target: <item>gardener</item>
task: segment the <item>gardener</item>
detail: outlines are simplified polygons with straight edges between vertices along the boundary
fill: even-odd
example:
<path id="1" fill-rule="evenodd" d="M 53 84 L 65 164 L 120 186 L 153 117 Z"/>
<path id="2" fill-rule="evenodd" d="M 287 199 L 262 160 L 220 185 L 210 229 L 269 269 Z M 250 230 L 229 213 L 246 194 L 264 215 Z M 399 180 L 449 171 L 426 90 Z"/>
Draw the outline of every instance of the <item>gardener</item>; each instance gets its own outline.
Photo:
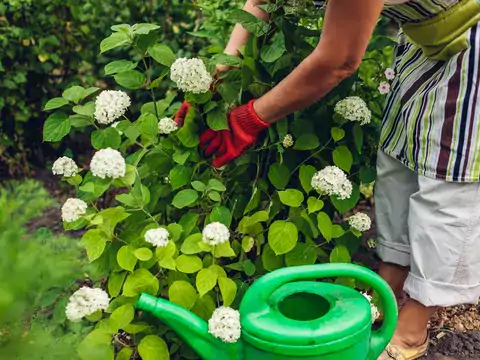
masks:
<path id="1" fill-rule="evenodd" d="M 230 131 L 208 131 L 201 135 L 200 143 L 207 156 L 214 155 L 214 166 L 220 167 L 232 161 L 255 143 L 258 136 L 274 122 L 321 99 L 338 84 L 357 70 L 381 12 L 399 22 L 402 28 L 397 48 L 394 69 L 397 75 L 388 98 L 382 126 L 375 197 L 379 244 L 378 255 L 383 261 L 379 272 L 400 299 L 404 289 L 410 296 L 400 311 L 398 326 L 391 343 L 379 359 L 415 360 L 426 353 L 428 343 L 427 324 L 430 317 L 438 308 L 465 303 L 478 303 L 480 293 L 480 128 L 480 5 L 478 0 L 394 0 L 385 2 L 381 0 L 332 0 L 328 2 L 321 40 L 316 49 L 284 80 L 261 98 L 235 109 L 228 115 Z M 237 24 L 226 49 L 227 53 L 238 54 L 238 49 L 246 43 L 249 33 Z M 269 16 L 256 6 L 261 0 L 248 0 L 244 9 L 263 20 Z"/>

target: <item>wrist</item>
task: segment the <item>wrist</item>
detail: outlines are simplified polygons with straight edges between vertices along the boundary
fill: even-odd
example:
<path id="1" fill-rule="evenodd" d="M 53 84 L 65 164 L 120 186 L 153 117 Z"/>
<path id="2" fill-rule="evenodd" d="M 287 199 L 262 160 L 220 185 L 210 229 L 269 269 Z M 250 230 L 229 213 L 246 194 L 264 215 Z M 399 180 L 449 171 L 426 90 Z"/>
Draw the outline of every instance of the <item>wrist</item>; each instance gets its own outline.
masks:
<path id="1" fill-rule="evenodd" d="M 266 107 L 264 102 L 262 98 L 259 99 L 255 101 L 254 101 L 252 105 L 252 109 L 256 116 L 264 122 L 270 125 L 271 124 L 278 120 L 273 117 L 271 112 L 268 107 Z"/>

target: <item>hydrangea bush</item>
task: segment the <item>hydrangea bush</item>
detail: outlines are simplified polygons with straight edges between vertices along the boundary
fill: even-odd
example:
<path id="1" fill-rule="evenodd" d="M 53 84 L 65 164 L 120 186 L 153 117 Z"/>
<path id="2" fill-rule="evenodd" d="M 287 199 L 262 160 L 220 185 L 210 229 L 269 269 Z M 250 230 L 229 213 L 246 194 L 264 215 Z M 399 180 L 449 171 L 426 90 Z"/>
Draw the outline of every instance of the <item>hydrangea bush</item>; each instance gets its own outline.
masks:
<path id="1" fill-rule="evenodd" d="M 257 146 L 224 168 L 216 169 L 198 148 L 200 133 L 206 129 L 223 130 L 228 129 L 226 114 L 232 108 L 262 95 L 280 81 L 314 49 L 321 30 L 321 15 L 312 9 L 310 18 L 285 12 L 280 2 L 263 6 L 272 16 L 268 24 L 239 9 L 231 10 L 227 21 L 240 23 L 254 35 L 238 57 L 220 53 L 192 59 L 179 58 L 160 41 L 159 26 L 152 24 L 114 25 L 112 34 L 100 43 L 101 53 L 122 47 L 131 49 L 132 59 L 119 59 L 106 65 L 105 72 L 115 80 L 121 90 L 73 87 L 48 102 L 46 108 L 54 111 L 45 122 L 44 140 L 58 142 L 72 130 L 91 131 L 91 143 L 96 152 L 81 172 L 73 161 L 60 159 L 53 171 L 77 189 L 77 198 L 68 200 L 62 209 L 65 230 L 87 230 L 80 242 L 92 263 L 105 275 L 106 281 L 97 283 L 95 292 L 80 289 L 72 298 L 67 311 L 75 321 L 83 314 L 92 324 L 92 330 L 78 350 L 82 359 L 128 359 L 136 352 L 144 359 L 197 358 L 166 326 L 148 316 L 134 317 L 134 305 L 141 292 L 163 297 L 188 309 L 209 322 L 211 334 L 229 343 L 239 337 L 238 305 L 252 281 L 269 271 L 288 266 L 330 262 L 350 262 L 362 243 L 362 233 L 371 227 L 367 214 L 352 214 L 361 198 L 359 187 L 375 180 L 375 137 L 384 99 L 378 90 L 381 82 L 388 82 L 392 74 L 386 71 L 389 57 L 381 51 L 391 42 L 385 38 L 376 36 L 360 70 L 319 103 L 280 121 L 268 130 Z M 172 119 L 184 99 L 192 104 L 183 125 L 179 127 Z M 128 93 L 143 90 L 151 95 L 151 103 L 131 104 Z M 101 209 L 98 197 L 116 191 L 116 205 Z M 159 82 L 168 82 L 171 90 L 162 94 L 157 93 Z M 230 66 L 231 70 L 214 76 L 218 64 Z M 343 284 L 369 290 L 349 279 L 337 279 Z M 215 31 L 214 23 L 205 23 L 204 28 Z"/>

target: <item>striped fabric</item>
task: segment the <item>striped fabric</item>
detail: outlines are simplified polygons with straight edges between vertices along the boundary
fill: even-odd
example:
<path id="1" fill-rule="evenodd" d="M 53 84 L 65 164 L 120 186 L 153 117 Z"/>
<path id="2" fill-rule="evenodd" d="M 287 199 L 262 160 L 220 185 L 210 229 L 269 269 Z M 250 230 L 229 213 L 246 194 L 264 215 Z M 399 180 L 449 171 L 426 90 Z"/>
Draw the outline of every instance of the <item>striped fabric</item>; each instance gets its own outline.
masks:
<path id="1" fill-rule="evenodd" d="M 383 151 L 418 173 L 427 177 L 457 182 L 480 182 L 480 24 L 468 30 L 469 48 L 446 62 L 440 62 L 427 58 L 420 49 L 409 41 L 404 34 L 400 32 L 394 65 L 394 69 L 397 75 L 391 86 L 391 91 L 388 96 L 382 126 L 380 146 Z M 385 6 L 384 14 L 400 23 L 417 22 L 431 18 L 461 1 L 459 0 L 412 0 L 402 4 Z M 316 6 L 321 6 L 326 2 L 316 1 Z"/>

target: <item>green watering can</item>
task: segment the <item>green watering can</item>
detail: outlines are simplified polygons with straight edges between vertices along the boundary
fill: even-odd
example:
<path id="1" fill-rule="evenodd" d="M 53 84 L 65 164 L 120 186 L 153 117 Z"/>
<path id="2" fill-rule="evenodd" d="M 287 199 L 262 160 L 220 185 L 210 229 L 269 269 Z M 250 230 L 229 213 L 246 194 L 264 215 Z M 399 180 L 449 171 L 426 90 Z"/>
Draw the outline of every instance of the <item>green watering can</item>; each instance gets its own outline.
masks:
<path id="1" fill-rule="evenodd" d="M 137 304 L 137 308 L 151 313 L 161 320 L 177 333 L 205 360 L 288 360 L 296 359 L 349 360 L 376 360 L 388 343 L 393 335 L 397 320 L 397 307 L 395 298 L 391 289 L 377 274 L 361 266 L 337 263 L 283 268 L 270 273 L 257 280 L 245 294 L 240 307 L 242 336 L 236 343 L 225 343 L 209 334 L 207 322 L 180 306 L 163 299 L 159 299 L 147 294 L 142 294 Z M 355 279 L 372 286 L 381 297 L 384 308 L 384 319 L 382 327 L 372 333 L 372 316 L 369 302 L 361 293 L 344 286 L 314 281 L 316 278 L 346 277 Z"/>

